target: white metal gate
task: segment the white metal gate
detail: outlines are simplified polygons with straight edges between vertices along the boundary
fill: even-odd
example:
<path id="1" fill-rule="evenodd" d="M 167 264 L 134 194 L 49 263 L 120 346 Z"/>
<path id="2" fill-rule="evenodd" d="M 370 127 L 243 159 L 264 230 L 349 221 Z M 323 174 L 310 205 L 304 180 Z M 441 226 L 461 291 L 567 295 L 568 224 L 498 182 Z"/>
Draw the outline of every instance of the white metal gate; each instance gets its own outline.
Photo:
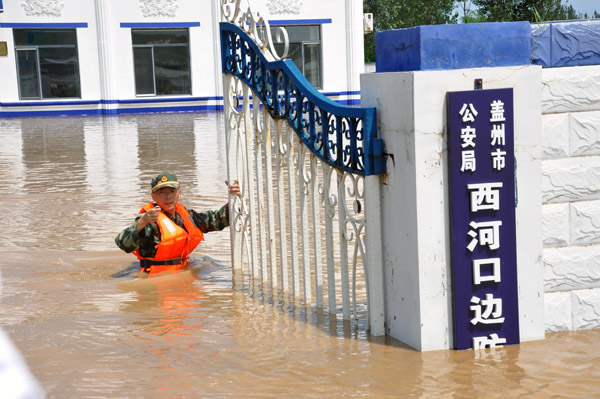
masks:
<path id="1" fill-rule="evenodd" d="M 382 143 L 376 136 L 376 109 L 342 106 L 328 99 L 313 88 L 290 60 L 280 60 L 273 49 L 269 23 L 249 9 L 241 11 L 240 0 L 222 0 L 221 36 L 228 173 L 229 181 L 239 180 L 242 192 L 242 198 L 231 198 L 232 254 L 235 281 L 242 276 L 265 291 L 272 288 L 285 292 L 311 306 L 326 307 L 331 314 L 337 313 L 340 302 L 344 321 L 356 317 L 358 304 L 367 302 L 368 327 L 372 335 L 384 335 L 383 280 L 380 236 L 379 177 L 384 171 Z M 287 34 L 282 29 L 276 33 L 284 40 L 287 53 Z M 364 298 L 357 297 L 357 293 L 364 292 Z"/>

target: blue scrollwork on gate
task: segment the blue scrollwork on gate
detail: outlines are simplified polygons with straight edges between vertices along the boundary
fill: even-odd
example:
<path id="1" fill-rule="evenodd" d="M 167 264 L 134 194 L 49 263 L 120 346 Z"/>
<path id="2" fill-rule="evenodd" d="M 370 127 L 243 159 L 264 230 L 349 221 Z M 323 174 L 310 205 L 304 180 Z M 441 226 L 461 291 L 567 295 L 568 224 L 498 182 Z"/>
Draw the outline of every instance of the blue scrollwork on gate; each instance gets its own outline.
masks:
<path id="1" fill-rule="evenodd" d="M 220 22 L 221 35 L 222 67 L 223 73 L 235 76 L 248 85 L 274 119 L 286 119 L 301 140 L 313 153 L 333 167 L 352 173 L 366 176 L 385 173 L 385 164 L 382 140 L 377 138 L 376 109 L 372 108 L 343 106 L 327 98 L 312 86 L 291 60 L 268 61 L 258 47 L 244 31 L 232 23 Z"/>

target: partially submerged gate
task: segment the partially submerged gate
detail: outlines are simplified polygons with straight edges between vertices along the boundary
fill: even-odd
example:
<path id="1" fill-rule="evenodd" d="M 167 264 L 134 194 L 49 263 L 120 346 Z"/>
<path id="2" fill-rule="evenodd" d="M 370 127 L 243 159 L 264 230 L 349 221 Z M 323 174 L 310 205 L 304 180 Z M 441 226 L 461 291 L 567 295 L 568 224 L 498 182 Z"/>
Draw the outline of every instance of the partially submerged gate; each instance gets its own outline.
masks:
<path id="1" fill-rule="evenodd" d="M 375 109 L 341 106 L 322 95 L 307 81 L 291 60 L 282 60 L 275 54 L 269 23 L 249 9 L 241 11 L 240 0 L 222 0 L 222 11 L 224 22 L 220 23 L 228 169 L 229 181 L 239 180 L 242 192 L 242 198 L 231 198 L 232 261 L 234 270 L 234 281 L 241 276 L 247 277 L 250 285 L 260 287 L 265 293 L 273 288 L 304 302 L 308 306 L 326 307 L 331 314 L 337 313 L 340 302 L 344 320 L 356 318 L 358 305 L 357 292 L 362 288 L 366 295 L 368 326 L 372 335 L 384 335 L 384 308 L 379 197 L 379 175 L 385 172 L 382 141 L 377 138 Z M 283 36 L 287 53 L 287 33 L 278 29 L 277 36 Z"/>

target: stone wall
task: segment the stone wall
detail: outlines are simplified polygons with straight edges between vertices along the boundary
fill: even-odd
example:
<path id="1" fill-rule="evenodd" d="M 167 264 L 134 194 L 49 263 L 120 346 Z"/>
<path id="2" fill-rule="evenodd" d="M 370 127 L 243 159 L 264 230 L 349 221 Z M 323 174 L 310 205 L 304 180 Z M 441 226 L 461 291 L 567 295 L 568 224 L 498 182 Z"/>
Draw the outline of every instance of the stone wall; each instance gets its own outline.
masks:
<path id="1" fill-rule="evenodd" d="M 544 23 L 531 26 L 532 44 L 532 62 L 544 67 L 542 74 L 542 140 L 543 150 L 542 173 L 544 286 L 545 325 L 546 331 L 574 330 L 600 327 L 600 20 Z"/>
<path id="2" fill-rule="evenodd" d="M 600 65 L 557 68 L 544 68 L 542 74 L 542 136 L 543 152 L 542 175 L 545 312 L 545 331 L 575 330 L 600 327 Z"/>

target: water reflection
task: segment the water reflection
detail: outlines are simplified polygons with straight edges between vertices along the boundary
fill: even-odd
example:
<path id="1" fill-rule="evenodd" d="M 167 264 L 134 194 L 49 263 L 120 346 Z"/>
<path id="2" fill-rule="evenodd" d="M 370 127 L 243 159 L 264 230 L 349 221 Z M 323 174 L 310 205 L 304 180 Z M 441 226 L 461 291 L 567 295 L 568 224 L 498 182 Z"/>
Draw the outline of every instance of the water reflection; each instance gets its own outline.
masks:
<path id="1" fill-rule="evenodd" d="M 184 202 L 190 208 L 202 210 L 219 208 L 226 200 L 225 186 L 213 187 L 215 181 L 224 182 L 226 173 L 223 146 L 221 113 L 190 113 L 189 114 L 124 116 L 109 118 L 33 118 L 1 121 L 0 138 L 4 144 L 0 150 L 0 165 L 8 181 L 13 181 L 15 190 L 8 192 L 0 198 L 0 206 L 18 202 L 24 208 L 21 212 L 6 216 L 6 227 L 0 237 L 0 244 L 4 246 L 56 248 L 95 250 L 112 248 L 111 240 L 137 213 L 142 205 L 150 200 L 149 181 L 153 175 L 162 171 L 171 171 L 177 174 L 182 184 Z M 60 227 L 52 229 L 38 229 L 40 224 Z M 8 232 L 19 235 L 19 240 L 9 239 Z"/>
<path id="2" fill-rule="evenodd" d="M 85 174 L 85 156 L 83 131 L 84 121 L 81 117 L 70 120 L 66 124 L 59 120 L 51 122 L 42 118 L 22 119 L 20 128 L 22 140 L 22 160 L 25 172 L 24 181 L 24 189 L 27 193 L 68 192 L 80 191 L 84 188 Z"/>
<path id="3" fill-rule="evenodd" d="M 136 120 L 120 118 L 100 118 L 93 120 L 87 120 L 84 127 L 85 147 L 86 183 L 88 192 L 97 195 L 121 193 L 127 196 L 139 192 L 140 186 L 139 182 L 140 164 L 137 153 L 138 143 L 137 124 Z"/>

